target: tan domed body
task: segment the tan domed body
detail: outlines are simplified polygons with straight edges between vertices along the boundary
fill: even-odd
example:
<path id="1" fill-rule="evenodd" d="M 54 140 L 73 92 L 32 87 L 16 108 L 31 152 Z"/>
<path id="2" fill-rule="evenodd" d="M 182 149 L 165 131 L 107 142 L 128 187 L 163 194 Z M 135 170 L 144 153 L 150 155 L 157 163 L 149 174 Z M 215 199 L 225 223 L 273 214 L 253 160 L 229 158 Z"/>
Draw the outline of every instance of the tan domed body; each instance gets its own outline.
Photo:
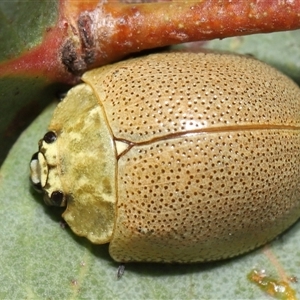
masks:
<path id="1" fill-rule="evenodd" d="M 45 201 L 50 204 L 67 205 L 64 218 L 76 234 L 87 237 L 94 243 L 110 243 L 109 251 L 114 260 L 121 262 L 140 261 L 188 263 L 223 259 L 249 251 L 271 240 L 295 222 L 300 217 L 300 89 L 295 83 L 271 67 L 252 58 L 238 55 L 209 53 L 161 53 L 124 61 L 87 72 L 83 77 L 84 83 L 70 90 L 67 96 L 57 107 L 49 128 L 51 138 L 47 137 L 40 141 L 39 155 L 32 160 L 32 182 L 40 184 L 45 193 Z"/>

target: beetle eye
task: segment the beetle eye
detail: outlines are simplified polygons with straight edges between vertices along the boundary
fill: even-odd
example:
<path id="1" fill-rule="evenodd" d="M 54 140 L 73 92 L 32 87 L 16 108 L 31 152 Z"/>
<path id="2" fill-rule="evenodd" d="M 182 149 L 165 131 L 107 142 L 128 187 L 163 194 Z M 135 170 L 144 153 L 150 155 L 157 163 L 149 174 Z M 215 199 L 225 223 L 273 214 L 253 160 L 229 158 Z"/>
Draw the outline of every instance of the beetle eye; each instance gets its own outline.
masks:
<path id="1" fill-rule="evenodd" d="M 49 144 L 54 143 L 52 142 L 56 141 L 57 137 L 55 133 L 52 131 L 50 131 L 46 133 L 43 138 L 44 141 Z"/>
<path id="2" fill-rule="evenodd" d="M 64 194 L 60 191 L 55 191 L 53 192 L 52 193 L 50 199 L 51 200 L 53 205 L 56 206 L 61 206 L 62 203 L 64 198 Z"/>

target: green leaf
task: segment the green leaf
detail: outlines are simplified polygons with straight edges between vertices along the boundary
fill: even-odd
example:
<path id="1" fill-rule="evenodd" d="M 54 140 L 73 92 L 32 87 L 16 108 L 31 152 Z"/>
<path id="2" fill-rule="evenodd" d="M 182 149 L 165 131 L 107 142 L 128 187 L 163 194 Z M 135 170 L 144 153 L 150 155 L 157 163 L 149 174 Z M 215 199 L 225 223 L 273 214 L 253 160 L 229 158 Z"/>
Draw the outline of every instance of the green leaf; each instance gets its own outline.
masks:
<path id="1" fill-rule="evenodd" d="M 93 245 L 84 238 L 77 237 L 67 228 L 61 227 L 61 210 L 47 207 L 43 204 L 42 196 L 31 189 L 29 183 L 29 162 L 32 154 L 37 151 L 37 141 L 44 135 L 55 104 L 53 104 L 24 132 L 11 150 L 0 172 L 0 241 L 0 262 L 1 266 L 0 279 L 1 284 L 0 299 L 271 299 L 246 278 L 253 268 L 263 269 L 274 278 L 280 279 L 279 273 L 283 270 L 289 276 L 298 275 L 300 260 L 300 226 L 299 222 L 279 238 L 267 246 L 268 251 L 261 248 L 246 255 L 229 260 L 208 264 L 175 265 L 155 264 L 127 264 L 124 276 L 118 281 L 116 275 L 118 265 L 109 257 L 107 245 Z M 291 283 L 295 289 L 296 285 Z"/>
<path id="2" fill-rule="evenodd" d="M 20 54 L 35 46 L 41 42 L 46 29 L 50 27 L 56 20 L 58 16 L 58 0 L 42 0 L 38 1 L 32 0 L 11 0 L 9 1 L 0 1 L 0 61 L 12 58 L 15 58 Z"/>

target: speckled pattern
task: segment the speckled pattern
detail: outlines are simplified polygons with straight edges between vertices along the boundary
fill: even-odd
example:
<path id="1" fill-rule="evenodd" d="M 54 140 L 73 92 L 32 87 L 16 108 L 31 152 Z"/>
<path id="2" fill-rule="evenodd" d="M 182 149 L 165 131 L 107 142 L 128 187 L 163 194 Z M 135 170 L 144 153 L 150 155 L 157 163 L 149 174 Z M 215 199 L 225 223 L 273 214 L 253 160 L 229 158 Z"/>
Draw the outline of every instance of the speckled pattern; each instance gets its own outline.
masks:
<path id="1" fill-rule="evenodd" d="M 63 216 L 75 233 L 85 236 L 95 243 L 110 243 L 109 252 L 116 261 L 194 262 L 223 259 L 243 253 L 261 245 L 274 238 L 298 219 L 300 212 L 300 90 L 292 81 L 272 68 L 254 59 L 235 55 L 206 53 L 162 53 L 125 61 L 88 72 L 82 77 L 86 83 L 72 89 L 55 111 L 49 129 L 57 134 L 54 151 L 50 151 L 47 169 L 55 169 L 59 179 L 49 175 L 44 188 L 61 187 L 69 205 Z M 48 165 L 54 154 L 57 165 Z"/>
<path id="2" fill-rule="evenodd" d="M 110 253 L 116 261 L 144 261 L 189 262 L 215 260 L 233 256 L 250 250 L 271 240 L 296 220 L 300 213 L 300 90 L 292 81 L 272 68 L 254 59 L 235 55 L 175 53 L 171 54 L 157 54 L 104 67 L 86 74 L 83 79 L 92 86 L 104 107 L 107 119 L 115 138 L 127 142 L 131 148 L 120 157 L 118 163 L 118 194 L 117 217 L 113 238 L 110 244 Z"/>
<path id="3" fill-rule="evenodd" d="M 171 54 L 157 54 L 127 61 L 94 70 L 82 77 L 92 86 L 105 108 L 107 118 L 115 137 L 119 139 L 129 140 L 133 142 L 144 142 L 174 134 L 183 134 L 196 131 L 224 130 L 230 126 L 237 127 L 280 126 L 299 126 L 299 88 L 289 79 L 274 69 L 252 58 L 243 56 L 206 53 L 208 54 L 175 53 Z"/>
<path id="4" fill-rule="evenodd" d="M 157 142 L 151 145 L 133 147 L 130 151 L 119 160 L 119 181 L 118 216 L 113 240 L 110 247 L 111 253 L 117 260 L 175 261 L 188 262 L 203 260 L 215 260 L 239 254 L 263 244 L 273 238 L 298 218 L 300 212 L 299 203 L 299 164 L 300 156 L 299 133 L 284 130 L 250 131 L 203 134 L 195 134 L 186 137 Z M 282 152 L 287 152 L 283 160 Z"/>

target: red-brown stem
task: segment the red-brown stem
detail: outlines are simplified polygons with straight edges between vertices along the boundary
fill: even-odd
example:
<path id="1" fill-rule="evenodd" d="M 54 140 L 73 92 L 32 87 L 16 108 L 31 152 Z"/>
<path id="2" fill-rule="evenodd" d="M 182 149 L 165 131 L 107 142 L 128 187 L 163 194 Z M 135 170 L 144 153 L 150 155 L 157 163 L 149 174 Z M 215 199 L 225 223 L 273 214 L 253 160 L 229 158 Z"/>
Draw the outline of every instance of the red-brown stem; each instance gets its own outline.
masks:
<path id="1" fill-rule="evenodd" d="M 94 32 L 94 38 L 98 45 L 96 59 L 93 66 L 109 62 L 118 59 L 126 54 L 146 49 L 186 42 L 205 40 L 257 33 L 263 33 L 296 29 L 300 28 L 300 0 L 289 1 L 285 0 L 258 0 L 254 1 L 244 0 L 223 1 L 211 0 L 201 1 L 176 1 L 164 3 L 129 5 L 109 3 L 99 7 L 90 14 L 92 21 L 103 23 Z"/>

